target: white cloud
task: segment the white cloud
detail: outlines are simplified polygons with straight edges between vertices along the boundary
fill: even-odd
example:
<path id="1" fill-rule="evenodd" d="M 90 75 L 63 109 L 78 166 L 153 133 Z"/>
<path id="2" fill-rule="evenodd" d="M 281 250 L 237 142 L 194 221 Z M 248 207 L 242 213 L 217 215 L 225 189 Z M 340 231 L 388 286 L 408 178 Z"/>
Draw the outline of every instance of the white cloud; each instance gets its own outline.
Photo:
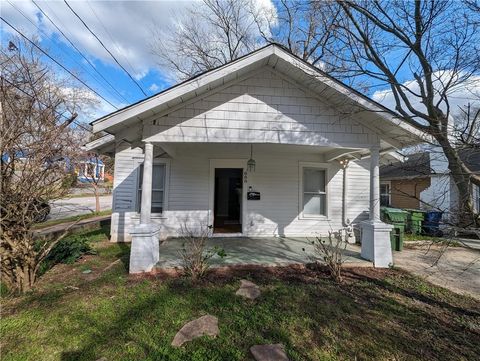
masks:
<path id="1" fill-rule="evenodd" d="M 174 19 L 199 0 L 157 1 L 78 1 L 70 0 L 70 5 L 101 40 L 120 62 L 137 80 L 143 78 L 149 70 L 157 68 L 155 57 L 150 51 L 150 47 L 153 27 L 167 32 Z M 108 54 L 66 5 L 63 1 L 37 1 L 42 9 L 78 47 L 92 58 L 98 59 L 107 64 L 117 66 Z M 43 15 L 31 1 L 21 1 L 9 0 L 49 36 L 56 34 L 61 41 L 68 43 L 49 20 Z M 38 30 L 13 7 L 3 0 L 1 6 L 2 16 L 30 37 L 34 35 L 41 39 L 45 37 Z M 276 15 L 275 8 L 271 0 L 257 0 L 254 5 Z M 14 33 L 7 25 L 2 25 L 2 29 L 7 32 Z"/>
<path id="2" fill-rule="evenodd" d="M 160 88 L 157 84 L 153 83 L 148 89 L 153 92 L 157 92 Z"/>
<path id="3" fill-rule="evenodd" d="M 480 76 L 471 76 L 468 80 L 461 82 L 450 90 L 448 93 L 448 99 L 450 107 L 450 112 L 454 114 L 458 112 L 459 108 L 458 107 L 465 106 L 469 103 L 474 104 L 480 104 Z M 396 106 L 395 99 L 390 88 L 383 90 L 375 91 L 372 97 L 374 100 L 391 109 L 394 110 Z M 441 82 L 449 79 L 452 75 L 452 71 L 446 71 L 441 73 L 436 71 L 433 75 L 434 80 L 434 87 L 437 89 L 442 89 Z M 421 98 L 412 94 L 408 96 L 413 107 L 422 111 L 426 111 L 424 104 L 420 102 Z M 413 80 L 410 80 L 403 83 L 405 87 L 406 87 L 414 93 L 419 95 L 419 86 L 417 82 Z M 444 111 L 446 109 L 444 102 L 441 107 Z M 436 97 L 437 102 L 440 97 Z"/>
<path id="4" fill-rule="evenodd" d="M 155 60 L 149 49 L 148 40 L 151 36 L 151 30 L 153 26 L 166 27 L 170 24 L 174 13 L 182 12 L 194 2 L 191 1 L 69 1 L 70 5 L 116 57 L 124 67 L 128 70 L 138 79 L 146 75 L 149 70 L 155 67 Z M 80 21 L 62 1 L 37 1 L 40 7 L 74 43 L 79 48 L 93 58 L 99 59 L 105 63 L 116 66 L 113 60 L 94 37 L 88 31 Z M 14 5 L 49 36 L 56 34 L 61 41 L 68 43 L 50 21 L 44 17 L 31 1 L 12 1 Z M 35 35 L 41 39 L 45 37 L 26 19 L 13 7 L 6 2 L 2 2 L 1 7 L 2 16 L 16 27 L 30 37 Z M 2 30 L 14 33 L 7 25 L 3 25 Z"/>

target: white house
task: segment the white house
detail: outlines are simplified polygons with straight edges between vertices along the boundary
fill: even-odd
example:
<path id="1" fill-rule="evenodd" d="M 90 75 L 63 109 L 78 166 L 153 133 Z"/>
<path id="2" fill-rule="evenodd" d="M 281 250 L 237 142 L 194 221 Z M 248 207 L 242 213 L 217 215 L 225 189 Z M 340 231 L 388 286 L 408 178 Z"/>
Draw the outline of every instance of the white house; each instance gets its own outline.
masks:
<path id="1" fill-rule="evenodd" d="M 112 226 L 112 242 L 132 241 L 130 272 L 149 271 L 158 260 L 158 239 L 178 236 L 182 224 L 194 229 L 211 225 L 215 236 L 232 237 L 312 236 L 341 228 L 351 223 L 362 229 L 362 256 L 374 262 L 376 267 L 387 267 L 392 261 L 389 238 L 390 226 L 379 221 L 379 159 L 381 155 L 421 141 L 422 133 L 398 119 L 387 109 L 306 63 L 278 45 L 271 44 L 225 65 L 202 74 L 137 103 L 100 118 L 92 123 L 94 132 L 106 132 L 110 134 L 87 145 L 88 149 L 115 155 Z"/>
<path id="2" fill-rule="evenodd" d="M 441 148 L 437 146 L 430 146 L 423 152 L 409 155 L 405 161 L 386 164 L 380 168 L 381 186 L 381 199 L 385 205 L 401 208 L 411 208 L 440 211 L 444 213 L 444 221 L 448 223 L 458 221 L 455 217 L 459 214 L 458 189 L 448 167 L 448 162 Z M 480 151 L 466 148 L 457 150 L 460 158 L 472 173 L 480 174 Z M 471 188 L 474 211 L 480 212 L 480 188 L 472 183 Z"/>

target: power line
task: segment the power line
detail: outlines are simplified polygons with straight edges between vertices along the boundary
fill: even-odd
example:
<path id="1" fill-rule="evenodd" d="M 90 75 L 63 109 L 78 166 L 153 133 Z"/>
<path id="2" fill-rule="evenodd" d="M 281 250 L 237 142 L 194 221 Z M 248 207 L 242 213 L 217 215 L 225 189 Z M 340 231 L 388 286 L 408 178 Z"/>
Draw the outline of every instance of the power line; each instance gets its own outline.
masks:
<path id="1" fill-rule="evenodd" d="M 73 77 L 102 99 L 114 108 L 119 109 L 113 104 L 92 88 L 81 79 L 50 55 L 35 43 L 27 37 L 20 31 L 1 16 L 0 15 L 0 19 L 3 21 L 10 27 L 26 40 L 45 55 L 53 61 L 59 66 L 66 71 Z"/>
<path id="2" fill-rule="evenodd" d="M 45 104 L 41 102 L 34 96 L 30 94 L 10 81 L 4 77 L 2 77 L 2 79 L 21 92 L 27 96 L 33 99 L 36 99 L 39 103 L 47 108 L 51 108 Z M 73 120 L 65 115 L 63 114 L 59 111 L 55 109 L 52 109 L 55 113 L 61 117 L 65 118 L 66 120 L 71 121 L 81 128 L 93 134 L 94 134 L 91 130 L 82 125 L 81 123 L 74 119 Z"/>
<path id="3" fill-rule="evenodd" d="M 74 14 L 82 23 L 87 29 L 98 41 L 102 46 L 108 53 L 122 70 L 128 75 L 130 79 L 134 82 L 144 95 L 144 96 L 148 96 L 147 94 L 140 85 L 132 76 L 120 63 L 116 58 L 110 51 L 103 43 L 99 38 L 89 27 L 84 21 L 75 11 L 68 3 L 66 0 L 64 0 L 65 3 Z"/>
<path id="4" fill-rule="evenodd" d="M 47 36 L 47 34 L 41 29 L 37 26 L 35 22 L 30 19 L 25 13 L 8 0 L 7 1 L 8 3 L 28 21 L 41 33 Z M 92 76 L 92 78 L 96 80 L 100 85 L 102 85 L 100 81 L 91 73 L 86 69 L 75 59 L 64 49 L 55 44 L 58 48 L 83 69 Z"/>
<path id="5" fill-rule="evenodd" d="M 35 0 L 31 0 L 34 4 L 39 10 L 55 27 L 65 38 L 70 44 L 83 58 L 106 83 L 121 97 L 124 101 L 128 103 L 128 100 L 115 88 L 91 62 L 78 48 L 56 24 L 42 9 L 37 3 Z"/>
<path id="6" fill-rule="evenodd" d="M 134 68 L 128 59 L 128 58 L 121 50 L 117 43 L 114 39 L 110 32 L 98 15 L 94 9 L 91 5 L 89 0 L 87 0 L 87 4 L 95 17 L 102 27 L 110 39 L 115 48 L 119 54 L 121 54 L 123 58 L 129 66 L 130 70 L 134 72 L 135 70 Z M 143 80 L 139 78 L 139 82 L 145 87 L 146 86 Z"/>

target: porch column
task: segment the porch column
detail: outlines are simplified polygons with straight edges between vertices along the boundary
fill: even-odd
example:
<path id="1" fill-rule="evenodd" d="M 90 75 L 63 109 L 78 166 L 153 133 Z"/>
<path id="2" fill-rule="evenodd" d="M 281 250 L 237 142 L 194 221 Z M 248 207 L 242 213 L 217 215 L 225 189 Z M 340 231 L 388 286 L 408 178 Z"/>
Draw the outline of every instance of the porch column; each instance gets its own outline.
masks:
<path id="1" fill-rule="evenodd" d="M 140 216 L 140 224 L 134 227 L 131 232 L 132 238 L 132 242 L 130 255 L 129 272 L 134 273 L 151 272 L 159 260 L 159 233 L 160 227 L 151 222 L 152 183 L 153 163 L 153 144 L 146 142 L 145 147 L 143 169 L 142 192 Z"/>
<path id="2" fill-rule="evenodd" d="M 369 211 L 369 219 L 372 221 L 380 221 L 380 195 L 379 164 L 379 157 L 380 159 L 379 147 L 372 147 L 370 150 L 371 154 L 370 163 L 370 188 Z"/>
<path id="3" fill-rule="evenodd" d="M 143 168 L 143 174 L 141 203 L 140 218 L 140 224 L 149 224 L 151 216 L 152 189 L 153 158 L 153 144 L 146 142 L 145 145 L 144 159 Z"/>
<path id="4" fill-rule="evenodd" d="M 390 233 L 393 227 L 389 224 L 383 223 L 380 219 L 380 192 L 379 169 L 379 146 L 372 146 L 370 150 L 370 188 L 369 211 L 369 220 L 361 223 L 362 237 L 361 256 L 366 259 L 372 261 L 375 267 L 386 268 L 393 264 L 393 260 L 390 239 Z"/>

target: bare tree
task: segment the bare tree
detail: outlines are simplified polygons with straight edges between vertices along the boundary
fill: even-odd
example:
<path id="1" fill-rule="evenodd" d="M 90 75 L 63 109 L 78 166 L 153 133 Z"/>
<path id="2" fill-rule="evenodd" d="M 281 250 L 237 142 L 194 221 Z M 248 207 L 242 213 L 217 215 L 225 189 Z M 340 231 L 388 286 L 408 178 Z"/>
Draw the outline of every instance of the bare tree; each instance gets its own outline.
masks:
<path id="1" fill-rule="evenodd" d="M 480 105 L 472 106 L 469 102 L 468 105 L 461 107 L 458 113 L 454 117 L 455 122 L 454 127 L 454 136 L 459 146 L 463 148 L 472 148 L 478 150 L 480 153 Z"/>
<path id="2" fill-rule="evenodd" d="M 448 1 L 344 1 L 336 0 L 337 5 L 341 7 L 342 13 L 336 24 L 336 40 L 328 49 L 329 55 L 338 58 L 338 62 L 349 65 L 341 69 L 342 75 L 361 76 L 371 79 L 379 85 L 388 85 L 394 97 L 395 111 L 401 119 L 428 134 L 442 149 L 447 159 L 450 172 L 459 190 L 459 202 L 462 206 L 460 219 L 465 227 L 480 225 L 480 218 L 472 208 L 471 184 L 480 185 L 480 177 L 474 174 L 462 160 L 455 143 L 451 138 L 452 126 L 451 101 L 457 88 L 480 82 L 480 35 L 478 18 L 480 13 L 473 11 L 462 2 Z"/>
<path id="3" fill-rule="evenodd" d="M 98 213 L 101 211 L 100 202 L 101 189 L 104 184 L 105 178 L 104 179 L 105 174 L 111 172 L 113 167 L 113 163 L 112 159 L 108 156 L 90 152 L 85 152 L 81 158 L 80 167 L 84 167 L 81 170 L 84 176 L 84 180 L 91 186 L 95 199 L 95 212 Z"/>
<path id="4" fill-rule="evenodd" d="M 154 41 L 151 45 L 152 51 L 157 57 L 161 67 L 171 71 L 175 79 L 185 79 L 227 63 L 267 43 L 274 42 L 279 43 L 304 60 L 327 71 L 325 66 L 334 62 L 333 58 L 328 62 L 323 62 L 324 50 L 327 44 L 335 39 L 335 24 L 340 13 L 340 7 L 321 1 L 301 1 L 281 0 L 275 8 L 269 8 L 254 0 L 204 0 L 201 5 L 196 4 L 187 10 L 184 16 L 175 16 L 175 26 L 165 30 L 154 29 Z"/>
<path id="5" fill-rule="evenodd" d="M 14 42 L 10 41 L 8 48 L 3 48 L 0 57 L 1 74 L 0 83 L 0 99 L 1 111 L 0 134 L 1 175 L 0 184 L 0 249 L 2 281 L 12 290 L 25 291 L 30 289 L 35 282 L 40 265 L 61 238 L 36 241 L 32 235 L 31 229 L 50 201 L 62 197 L 67 191 L 66 182 L 70 172 L 70 163 L 75 157 L 78 146 L 73 140 L 73 125 L 76 121 L 78 109 L 84 104 L 83 90 L 56 76 L 52 69 L 45 65 L 33 47 L 19 41 Z"/>
<path id="6" fill-rule="evenodd" d="M 257 27 L 250 11 L 255 3 L 250 0 L 204 0 L 201 4 L 192 5 L 183 16 L 177 16 L 175 25 L 167 29 L 153 29 L 154 34 L 151 46 L 152 52 L 157 56 L 160 66 L 170 71 L 175 78 L 184 79 L 214 68 L 233 60 L 253 50 L 259 45 Z"/>
<path id="7" fill-rule="evenodd" d="M 304 60 L 315 66 L 323 68 L 326 72 L 330 69 L 325 69 L 326 64 L 323 60 L 326 55 L 324 50 L 329 43 L 335 40 L 335 25 L 341 10 L 339 6 L 322 1 L 308 1 L 280 0 L 277 5 L 277 12 L 276 16 L 266 16 L 262 13 L 252 12 L 258 26 L 259 31 L 266 42 L 275 42 L 285 46 L 288 50 Z M 335 61 L 332 57 L 330 64 Z"/>

